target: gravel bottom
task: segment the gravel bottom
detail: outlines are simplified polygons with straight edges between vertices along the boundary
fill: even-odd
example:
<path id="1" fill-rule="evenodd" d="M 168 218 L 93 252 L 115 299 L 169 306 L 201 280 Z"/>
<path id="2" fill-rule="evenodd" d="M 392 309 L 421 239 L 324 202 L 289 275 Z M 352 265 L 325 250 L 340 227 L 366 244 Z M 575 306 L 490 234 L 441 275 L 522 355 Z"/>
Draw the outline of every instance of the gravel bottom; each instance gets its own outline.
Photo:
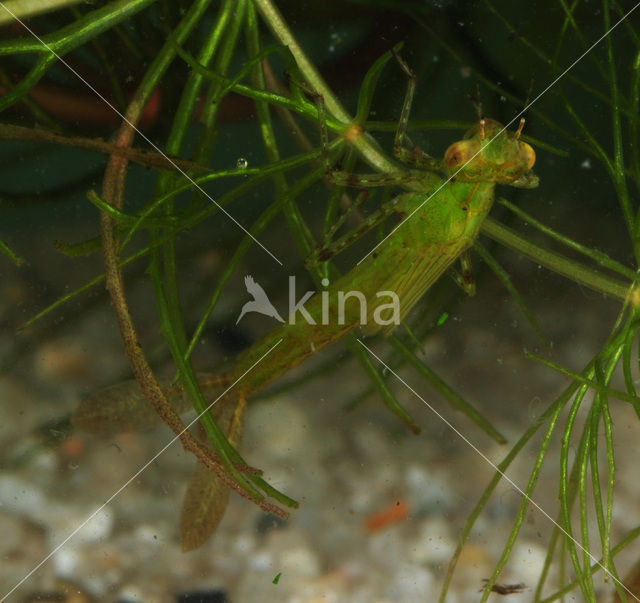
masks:
<path id="1" fill-rule="evenodd" d="M 509 448 L 494 443 L 464 416 L 453 412 L 413 371 L 402 371 L 403 378 L 425 401 L 421 401 L 398 381 L 392 386 L 424 431 L 416 437 L 408 432 L 372 394 L 348 413 L 344 405 L 368 386 L 354 360 L 343 361 L 334 373 L 285 394 L 250 404 L 242 448 L 248 462 L 263 469 L 269 482 L 301 502 L 287 522 L 265 514 L 235 494 L 215 536 L 199 550 L 185 554 L 180 551 L 178 521 L 182 495 L 194 461 L 175 444 L 156 457 L 172 436 L 163 428 L 102 438 L 81 433 L 56 445 L 43 446 L 42 425 L 73 410 L 87 392 L 113 381 L 123 368 L 121 350 L 108 308 L 98 307 L 78 324 L 26 353 L 17 371 L 0 376 L 0 459 L 5 469 L 0 476 L 0 594 L 11 592 L 3 601 L 232 602 L 404 602 L 437 600 L 446 569 L 467 516 L 494 472 L 487 461 L 500 462 Z M 511 444 L 565 385 L 566 380 L 525 358 L 522 349 L 536 340 L 522 341 L 517 310 L 489 290 L 450 319 L 423 349 L 425 361 L 493 421 Z M 474 602 L 499 557 L 522 500 L 514 485 L 502 481 L 478 520 L 460 559 L 446 602 Z M 579 370 L 602 343 L 603 334 L 583 325 L 609 324 L 615 315 L 615 304 L 591 297 L 587 305 L 579 291 L 574 299 L 561 296 L 537 314 L 543 327 L 554 329 L 555 359 Z M 637 416 L 626 404 L 615 407 L 617 480 L 613 541 L 639 523 L 637 457 L 640 451 Z M 529 504 L 521 533 L 499 583 L 523 585 L 521 591 L 510 595 L 508 601 L 531 602 L 552 524 L 538 508 Z M 554 518 L 557 513 L 557 442 L 555 437 L 534 500 Z M 516 485 L 524 489 L 540 439 L 526 448 L 507 473 Z M 296 370 L 299 377 L 334 352 L 328 349 Z M 608 601 L 613 588 L 602 581 L 597 601 Z M 455 426 L 457 435 L 425 402 Z M 388 347 L 380 341 L 375 349 L 388 355 Z M 489 601 L 505 600 L 500 594 L 491 594 Z M 579 591 L 568 600 L 581 601 Z M 567 318 L 566 307 L 576 308 Z"/>

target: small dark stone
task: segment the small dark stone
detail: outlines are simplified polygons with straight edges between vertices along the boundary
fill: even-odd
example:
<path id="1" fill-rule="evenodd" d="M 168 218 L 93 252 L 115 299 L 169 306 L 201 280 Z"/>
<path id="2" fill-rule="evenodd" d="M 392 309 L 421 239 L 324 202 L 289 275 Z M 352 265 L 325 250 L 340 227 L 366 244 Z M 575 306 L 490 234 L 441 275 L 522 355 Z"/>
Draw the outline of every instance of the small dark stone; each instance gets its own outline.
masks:
<path id="1" fill-rule="evenodd" d="M 178 603 L 230 603 L 230 602 L 225 591 L 221 589 L 212 589 L 210 590 L 202 590 L 179 594 L 176 599 Z"/>
<path id="2" fill-rule="evenodd" d="M 272 514 L 261 514 L 256 524 L 256 529 L 260 534 L 264 534 L 272 530 L 277 529 L 287 524 L 286 520 Z"/>
<path id="3" fill-rule="evenodd" d="M 235 353 L 240 351 L 249 345 L 252 341 L 242 329 L 238 328 L 221 327 L 215 330 L 215 338 L 224 351 L 230 353 Z"/>

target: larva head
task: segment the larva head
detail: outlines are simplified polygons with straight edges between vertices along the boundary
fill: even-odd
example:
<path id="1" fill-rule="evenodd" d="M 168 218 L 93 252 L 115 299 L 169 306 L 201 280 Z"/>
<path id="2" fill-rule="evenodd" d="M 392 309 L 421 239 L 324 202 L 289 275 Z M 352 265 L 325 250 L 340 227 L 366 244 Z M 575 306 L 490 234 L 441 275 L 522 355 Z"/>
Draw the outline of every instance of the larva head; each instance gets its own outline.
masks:
<path id="1" fill-rule="evenodd" d="M 444 163 L 447 170 L 451 175 L 455 174 L 455 179 L 465 182 L 492 182 L 525 188 L 532 188 L 538 186 L 538 178 L 531 171 L 536 159 L 535 150 L 528 144 L 518 139 L 524 123 L 522 119 L 516 133 L 507 132 L 500 123 L 490 119 L 482 119 L 465 134 L 464 139 L 450 145 L 444 154 Z"/>

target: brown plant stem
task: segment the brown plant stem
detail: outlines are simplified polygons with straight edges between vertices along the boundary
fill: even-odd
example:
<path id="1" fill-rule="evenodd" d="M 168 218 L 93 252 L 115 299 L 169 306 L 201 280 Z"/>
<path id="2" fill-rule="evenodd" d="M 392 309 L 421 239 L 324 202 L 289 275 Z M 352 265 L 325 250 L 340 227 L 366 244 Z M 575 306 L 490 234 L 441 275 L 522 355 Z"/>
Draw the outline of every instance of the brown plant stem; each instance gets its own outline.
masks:
<path id="1" fill-rule="evenodd" d="M 108 214 L 101 212 L 101 233 L 105 270 L 106 284 L 118 322 L 126 354 L 135 376 L 145 396 L 163 422 L 170 427 L 182 444 L 185 450 L 193 454 L 208 467 L 229 487 L 256 504 L 263 510 L 287 518 L 288 514 L 283 510 L 241 487 L 225 469 L 218 455 L 201 444 L 191 435 L 178 415 L 166 399 L 149 365 L 141 346 L 127 305 L 121 272 L 118 266 L 117 243 L 114 230 L 115 223 Z M 102 193 L 103 198 L 116 209 L 122 209 L 128 158 L 111 152 L 103 180 Z M 134 132 L 134 125 L 139 119 L 144 103 L 134 96 L 127 110 L 126 115 L 117 133 L 114 143 L 115 147 L 130 148 L 133 140 Z M 253 473 L 253 469 L 238 467 L 240 471 L 248 469 Z"/>
<path id="2" fill-rule="evenodd" d="M 34 140 L 87 149 L 120 156 L 137 163 L 151 167 L 168 170 L 174 170 L 176 166 L 184 170 L 191 170 L 201 172 L 207 172 L 212 171 L 195 162 L 169 156 L 156 152 L 118 146 L 98 138 L 77 137 L 67 136 L 41 128 L 31 128 L 9 124 L 0 124 L 0 139 L 13 140 Z"/>

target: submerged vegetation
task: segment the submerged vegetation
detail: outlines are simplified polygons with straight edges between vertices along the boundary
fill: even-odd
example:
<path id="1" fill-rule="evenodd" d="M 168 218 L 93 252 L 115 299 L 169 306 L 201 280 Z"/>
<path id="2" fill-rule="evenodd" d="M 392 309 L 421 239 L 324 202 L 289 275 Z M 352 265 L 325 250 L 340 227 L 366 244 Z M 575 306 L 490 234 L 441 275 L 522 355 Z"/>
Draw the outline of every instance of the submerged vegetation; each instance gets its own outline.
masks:
<path id="1" fill-rule="evenodd" d="M 38 326 L 66 313 L 75 300 L 106 284 L 136 383 L 118 384 L 99 393 L 75 415 L 77 425 L 103 433 L 140 427 L 159 416 L 199 461 L 183 504 L 181 528 L 184 549 L 196 548 L 216 529 L 232 489 L 282 518 L 298 503 L 274 488 L 238 452 L 246 398 L 323 345 L 341 337 L 386 406 L 414 432 L 419 426 L 396 399 L 395 370 L 409 364 L 455 409 L 463 412 L 497 442 L 506 442 L 495 426 L 422 362 L 418 350 L 454 302 L 450 283 L 432 283 L 459 255 L 465 261 L 458 280 L 469 293 L 473 288 L 463 250 L 481 234 L 473 249 L 516 300 L 534 331 L 544 337 L 545 325 L 537 323 L 538 298 L 518 291 L 518 276 L 503 269 L 486 243 L 487 238 L 549 270 L 618 301 L 620 309 L 600 350 L 582 367 L 563 367 L 540 355 L 528 354 L 532 363 L 562 373 L 570 382 L 509 448 L 464 526 L 439 595 L 444 602 L 459 555 L 477 520 L 508 469 L 529 441 L 539 442 L 517 516 L 481 598 L 486 601 L 508 560 L 531 505 L 543 465 L 557 472 L 559 497 L 544 570 L 535 589 L 536 600 L 551 601 L 578 589 L 586 601 L 595 600 L 594 583 L 605 572 L 613 577 L 620 600 L 633 600 L 620 581 L 615 565 L 640 535 L 640 523 L 619 539 L 611 537 L 615 503 L 615 406 L 632 405 L 639 419 L 636 267 L 640 259 L 640 162 L 638 128 L 640 93 L 640 10 L 622 3 L 549 0 L 524 8 L 485 0 L 467 9 L 454 2 L 345 2 L 335 11 L 330 48 L 317 46 L 312 25 L 292 6 L 272 0 L 199 0 L 187 1 L 117 0 L 93 10 L 75 4 L 35 18 L 22 6 L 30 32 L 16 25 L 1 43 L 1 138 L 80 147 L 108 155 L 97 184 L 81 178 L 72 186 L 100 211 L 94 239 L 57 242 L 57 252 L 73 257 L 103 252 L 105 272 L 71 290 L 22 324 L 14 353 Z M 497 207 L 460 246 L 433 211 L 415 243 L 437 242 L 447 260 L 442 266 L 420 265 L 419 286 L 403 289 L 416 308 L 380 346 L 388 365 L 382 366 L 351 328 L 328 331 L 318 345 L 304 346 L 310 335 L 285 324 L 289 336 L 301 339 L 283 351 L 269 334 L 258 348 L 202 375 L 193 367 L 194 348 L 213 319 L 220 328 L 219 306 L 248 262 L 279 284 L 306 262 L 309 277 L 320 291 L 325 279 L 371 293 L 390 281 L 381 264 L 365 260 L 367 283 L 353 266 L 374 247 L 388 265 L 397 258 L 384 244 L 407 248 L 413 239 L 392 238 L 394 213 L 406 218 L 417 195 L 428 193 L 434 203 L 473 197 L 475 159 L 487 159 L 490 140 L 504 140 L 522 152 L 510 177 L 489 177 L 491 194 L 495 183 L 531 188 L 517 197 L 509 187 L 497 187 Z M 156 378 L 132 316 L 126 279 L 130 265 L 143 264 L 159 327 L 177 372 L 175 381 Z M 183 275 L 193 257 L 188 238 L 202 249 L 214 248 L 222 260 L 216 281 L 200 289 L 197 299 L 185 299 Z M 615 239 L 584 243 L 564 235 L 594 209 L 619 226 Z M 3 272 L 33 261 L 28 238 L 3 229 L 0 247 Z M 190 432 L 177 413 L 193 406 L 201 420 Z M 37 199 L 27 199 L 39 215 L 50 211 L 45 186 Z M 497 121 L 473 119 L 475 109 L 505 124 L 510 134 L 503 134 Z M 8 193 L 2 198 L 7 215 L 19 201 Z M 553 440 L 561 442 L 559 459 L 547 454 Z M 78 104 L 69 122 L 65 107 L 72 96 Z M 472 126 L 466 140 L 441 151 Z M 415 264 L 397 262 L 399 277 Z M 535 187 L 532 148 L 538 153 Z M 98 104 L 93 124 L 83 121 Z M 589 528 L 596 518 L 598 540 Z M 550 587 L 551 568 L 559 568 Z"/>

